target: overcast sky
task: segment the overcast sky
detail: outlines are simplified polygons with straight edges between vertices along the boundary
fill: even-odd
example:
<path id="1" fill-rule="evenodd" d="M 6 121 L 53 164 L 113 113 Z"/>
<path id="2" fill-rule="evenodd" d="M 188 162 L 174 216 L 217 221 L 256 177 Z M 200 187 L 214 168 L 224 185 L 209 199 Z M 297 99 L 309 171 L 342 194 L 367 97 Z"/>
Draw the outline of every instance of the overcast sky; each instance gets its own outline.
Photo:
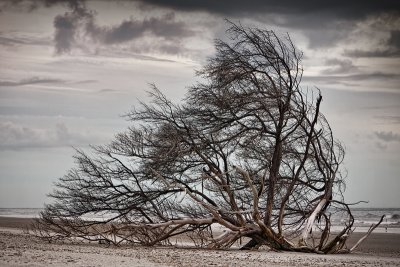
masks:
<path id="1" fill-rule="evenodd" d="M 40 207 L 48 200 L 45 195 L 51 191 L 53 183 L 73 166 L 73 148 L 88 148 L 88 144 L 107 144 L 115 135 L 130 124 L 120 117 L 140 100 L 146 101 L 146 91 L 149 83 L 154 83 L 169 97 L 178 102 L 184 95 L 187 87 L 196 81 L 195 73 L 214 52 L 213 43 L 215 38 L 225 38 L 226 19 L 283 33 L 289 33 L 297 47 L 304 52 L 304 69 L 303 86 L 316 86 L 322 91 L 323 101 L 321 109 L 330 122 L 335 136 L 345 144 L 347 151 L 345 163 L 348 172 L 346 198 L 348 202 L 368 200 L 363 206 L 380 207 L 400 207 L 400 1 L 333 1 L 243 0 L 217 1 L 206 0 L 96 1 L 64 0 L 27 1 L 0 1 L 0 207 Z"/>

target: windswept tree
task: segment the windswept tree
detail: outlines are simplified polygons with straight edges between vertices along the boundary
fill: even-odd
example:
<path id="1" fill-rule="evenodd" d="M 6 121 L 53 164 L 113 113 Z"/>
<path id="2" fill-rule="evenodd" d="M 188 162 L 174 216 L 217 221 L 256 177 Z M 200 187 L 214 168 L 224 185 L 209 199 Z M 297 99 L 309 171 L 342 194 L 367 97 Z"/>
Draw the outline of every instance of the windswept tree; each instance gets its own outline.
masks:
<path id="1" fill-rule="evenodd" d="M 190 88 L 186 96 L 180 104 L 171 103 L 154 85 L 151 91 L 152 103 L 144 103 L 126 115 L 132 122 L 132 127 L 121 133 L 108 145 L 94 147 L 90 154 L 78 150 L 75 158 L 77 166 L 57 182 L 55 191 L 51 195 L 55 203 L 47 205 L 36 225 L 36 231 L 50 239 L 79 237 L 91 240 L 104 240 L 117 244 L 121 243 L 151 245 L 167 243 L 174 237 L 186 234 L 191 237 L 194 243 L 213 248 L 228 248 L 243 238 L 246 242 L 241 248 L 256 248 L 262 245 L 278 250 L 330 253 L 352 251 L 344 245 L 353 228 L 353 216 L 342 195 L 344 177 L 341 167 L 345 152 L 341 143 L 334 139 L 329 123 L 320 111 L 322 97 L 318 89 L 301 88 L 302 67 L 301 63 L 302 53 L 297 50 L 288 35 L 281 36 L 271 31 L 231 24 L 227 32 L 230 38 L 227 42 L 216 40 L 216 54 L 199 73 L 203 81 Z M 340 212 L 345 223 L 340 233 L 330 233 L 332 212 Z M 86 218 L 95 215 L 103 215 L 105 220 L 91 220 Z M 215 229 L 226 229 L 216 237 Z"/>

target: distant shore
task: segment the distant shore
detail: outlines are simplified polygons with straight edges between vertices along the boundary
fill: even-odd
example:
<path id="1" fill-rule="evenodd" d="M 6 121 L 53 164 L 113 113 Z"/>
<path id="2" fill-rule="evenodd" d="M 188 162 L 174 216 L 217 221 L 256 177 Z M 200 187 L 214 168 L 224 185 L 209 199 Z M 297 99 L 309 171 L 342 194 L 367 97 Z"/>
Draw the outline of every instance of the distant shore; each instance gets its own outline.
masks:
<path id="1" fill-rule="evenodd" d="M 400 266 L 400 235 L 387 233 L 373 233 L 353 254 L 323 255 L 283 252 L 273 252 L 262 249 L 255 251 L 223 250 L 212 250 L 188 248 L 162 247 L 108 247 L 97 244 L 75 244 L 58 242 L 50 243 L 24 233 L 23 229 L 29 226 L 33 219 L 25 218 L 0 217 L 0 266 L 114 266 L 140 266 L 144 267 L 157 266 L 257 266 L 373 266 Z M 350 246 L 363 235 L 363 233 L 354 233 L 349 242 Z"/>

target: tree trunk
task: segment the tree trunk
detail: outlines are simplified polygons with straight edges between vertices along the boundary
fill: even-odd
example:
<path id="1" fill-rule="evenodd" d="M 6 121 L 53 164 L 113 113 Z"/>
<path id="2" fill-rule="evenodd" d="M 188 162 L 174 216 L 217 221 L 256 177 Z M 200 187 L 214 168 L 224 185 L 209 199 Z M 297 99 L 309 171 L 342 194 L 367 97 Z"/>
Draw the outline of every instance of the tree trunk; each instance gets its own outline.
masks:
<path id="1" fill-rule="evenodd" d="M 267 203 L 266 211 L 264 221 L 265 225 L 270 228 L 271 226 L 273 203 L 274 203 L 275 190 L 276 182 L 278 177 L 279 171 L 282 155 L 282 141 L 278 138 L 277 137 L 276 145 L 274 151 L 269 178 L 268 188 Z"/>

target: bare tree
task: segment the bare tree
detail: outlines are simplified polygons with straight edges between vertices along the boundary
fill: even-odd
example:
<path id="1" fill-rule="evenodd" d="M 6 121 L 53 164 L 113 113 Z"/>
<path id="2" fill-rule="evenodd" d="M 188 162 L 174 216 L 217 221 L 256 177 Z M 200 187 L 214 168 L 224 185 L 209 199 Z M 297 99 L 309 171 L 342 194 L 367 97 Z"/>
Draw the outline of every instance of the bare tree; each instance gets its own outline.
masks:
<path id="1" fill-rule="evenodd" d="M 127 114 L 134 126 L 116 136 L 115 140 L 106 146 L 93 147 L 91 155 L 78 150 L 76 157 L 77 167 L 59 180 L 53 193 L 54 204 L 47 205 L 36 225 L 36 231 L 50 239 L 78 237 L 90 240 L 102 240 L 115 244 L 125 243 L 150 245 L 170 243 L 173 237 L 189 234 L 194 243 L 213 248 L 227 248 L 243 237 L 248 241 L 241 249 L 257 248 L 262 245 L 278 250 L 331 253 L 351 251 L 344 246 L 353 229 L 353 217 L 348 205 L 343 201 L 342 193 L 344 178 L 341 166 L 345 149 L 333 136 L 328 122 L 320 111 L 322 97 L 319 90 L 301 89 L 302 68 L 301 63 L 302 53 L 297 50 L 288 36 L 280 36 L 273 32 L 231 24 L 228 32 L 230 41 L 216 41 L 216 54 L 198 74 L 203 78 L 203 82 L 191 87 L 180 105 L 172 103 L 154 85 L 151 91 L 152 100 L 150 104 L 142 103 L 140 107 Z M 346 222 L 341 231 L 332 236 L 330 214 L 340 211 Z M 211 225 L 219 225 L 226 230 L 218 236 L 213 235 Z M 85 216 L 94 214 L 106 216 L 104 220 L 84 220 Z"/>

